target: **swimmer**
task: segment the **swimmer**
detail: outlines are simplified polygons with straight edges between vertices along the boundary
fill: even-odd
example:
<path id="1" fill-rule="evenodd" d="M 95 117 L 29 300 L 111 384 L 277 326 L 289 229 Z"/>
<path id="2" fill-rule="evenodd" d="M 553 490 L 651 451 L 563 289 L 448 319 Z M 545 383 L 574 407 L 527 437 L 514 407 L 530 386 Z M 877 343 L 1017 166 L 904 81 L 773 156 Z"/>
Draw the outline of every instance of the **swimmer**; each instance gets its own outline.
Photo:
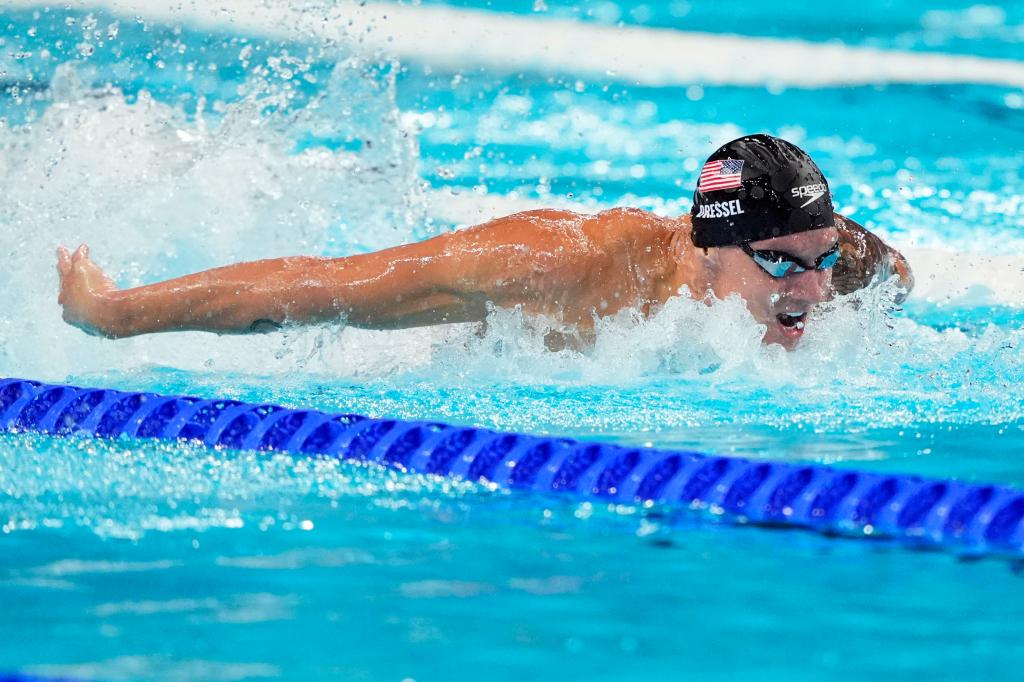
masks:
<path id="1" fill-rule="evenodd" d="M 450 323 L 485 322 L 490 307 L 513 308 L 554 320 L 560 329 L 545 337 L 550 349 L 591 343 L 595 320 L 632 307 L 649 316 L 670 298 L 686 292 L 710 302 L 737 294 L 757 322 L 765 326 L 764 342 L 793 349 L 804 333 L 812 307 L 875 282 L 896 277 L 904 298 L 914 282 L 905 258 L 851 219 L 834 212 L 827 180 L 807 154 L 789 142 L 766 135 L 751 135 L 727 143 L 710 155 L 701 172 L 690 215 L 663 218 L 639 209 L 619 208 L 587 216 L 564 210 L 531 210 L 425 240 L 372 253 L 334 259 L 298 256 L 235 264 L 132 289 L 120 289 L 91 259 L 85 244 L 72 254 L 62 246 L 58 251 L 59 299 L 65 321 L 91 334 L 115 339 L 157 332 L 194 330 L 221 333 L 269 332 L 286 324 L 312 324 L 339 320 L 359 328 L 393 329 Z"/>

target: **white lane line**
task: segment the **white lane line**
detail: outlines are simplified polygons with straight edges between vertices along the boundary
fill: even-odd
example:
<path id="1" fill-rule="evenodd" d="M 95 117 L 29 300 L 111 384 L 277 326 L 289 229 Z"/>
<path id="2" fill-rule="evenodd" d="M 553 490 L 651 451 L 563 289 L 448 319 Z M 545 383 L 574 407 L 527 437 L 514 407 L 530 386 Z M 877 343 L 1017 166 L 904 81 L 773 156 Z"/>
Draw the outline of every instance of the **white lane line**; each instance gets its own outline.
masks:
<path id="1" fill-rule="evenodd" d="M 699 84 L 764 85 L 818 87 L 888 83 L 972 83 L 1024 88 L 1024 62 L 950 54 L 911 52 L 808 42 L 800 40 L 756 38 L 639 27 L 611 27 L 566 20 L 505 14 L 447 7 L 345 2 L 327 10 L 305 9 L 285 3 L 255 3 L 250 0 L 180 0 L 172 5 L 164 0 L 66 0 L 61 6 L 82 9 L 99 9 L 160 22 L 186 22 L 278 37 L 340 41 L 449 71 L 481 67 L 504 73 L 523 70 L 574 75 L 652 86 Z M 43 6 L 38 0 L 3 0 L 5 9 Z"/>

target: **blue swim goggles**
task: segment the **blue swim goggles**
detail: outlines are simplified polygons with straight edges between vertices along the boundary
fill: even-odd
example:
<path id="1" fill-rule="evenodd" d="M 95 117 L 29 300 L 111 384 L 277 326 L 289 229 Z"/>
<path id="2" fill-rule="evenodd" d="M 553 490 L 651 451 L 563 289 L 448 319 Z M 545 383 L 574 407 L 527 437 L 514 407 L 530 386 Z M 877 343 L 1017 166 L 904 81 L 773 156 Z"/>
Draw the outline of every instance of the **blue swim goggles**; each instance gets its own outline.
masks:
<path id="1" fill-rule="evenodd" d="M 841 255 L 838 243 L 817 258 L 812 266 L 790 254 L 769 250 L 756 250 L 750 247 L 748 243 L 740 243 L 740 247 L 760 267 L 773 278 L 782 278 L 789 275 L 801 273 L 811 269 L 821 271 L 833 268 Z"/>

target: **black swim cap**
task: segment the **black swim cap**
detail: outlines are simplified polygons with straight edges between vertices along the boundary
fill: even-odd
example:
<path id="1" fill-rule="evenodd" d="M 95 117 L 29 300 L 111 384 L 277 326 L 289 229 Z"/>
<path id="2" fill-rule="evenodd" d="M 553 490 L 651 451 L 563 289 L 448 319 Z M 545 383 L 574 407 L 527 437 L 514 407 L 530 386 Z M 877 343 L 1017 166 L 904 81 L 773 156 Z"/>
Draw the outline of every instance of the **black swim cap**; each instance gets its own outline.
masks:
<path id="1" fill-rule="evenodd" d="M 695 193 L 692 211 L 692 242 L 700 248 L 734 245 L 834 226 L 833 206 L 827 183 L 821 171 L 805 152 L 787 141 L 764 134 L 757 134 L 736 139 L 722 146 L 709 157 L 702 170 Z"/>

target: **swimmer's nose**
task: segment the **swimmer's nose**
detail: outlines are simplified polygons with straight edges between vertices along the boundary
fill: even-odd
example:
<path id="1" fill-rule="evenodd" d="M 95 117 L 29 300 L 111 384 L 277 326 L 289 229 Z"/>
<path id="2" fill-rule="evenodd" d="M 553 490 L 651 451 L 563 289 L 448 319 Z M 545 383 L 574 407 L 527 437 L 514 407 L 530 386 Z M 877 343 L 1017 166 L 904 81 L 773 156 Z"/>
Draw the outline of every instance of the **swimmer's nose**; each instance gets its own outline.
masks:
<path id="1" fill-rule="evenodd" d="M 790 297 L 813 303 L 819 303 L 831 299 L 831 282 L 830 271 L 809 270 L 786 278 L 789 284 L 788 293 Z"/>

